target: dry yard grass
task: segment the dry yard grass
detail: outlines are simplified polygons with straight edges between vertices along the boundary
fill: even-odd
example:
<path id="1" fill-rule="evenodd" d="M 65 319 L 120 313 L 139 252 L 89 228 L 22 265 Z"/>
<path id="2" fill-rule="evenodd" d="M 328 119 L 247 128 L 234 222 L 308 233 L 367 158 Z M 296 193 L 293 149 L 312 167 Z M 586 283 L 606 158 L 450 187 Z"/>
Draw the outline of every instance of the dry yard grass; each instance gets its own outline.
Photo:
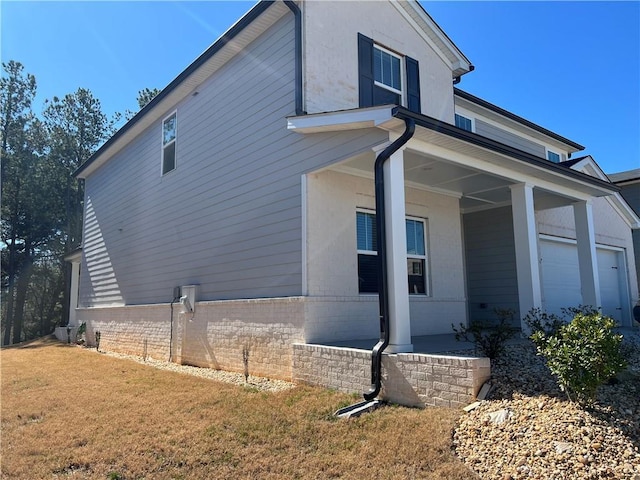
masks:
<path id="1" fill-rule="evenodd" d="M 387 407 L 353 420 L 337 420 L 331 414 L 338 408 L 354 402 L 354 397 L 322 389 L 302 387 L 276 393 L 269 393 L 162 370 L 46 339 L 1 351 L 1 452 L 0 479 L 94 478 L 99 479 L 183 479 L 368 478 L 477 479 L 452 453 L 452 433 L 459 411 L 452 409 L 431 409 L 421 410 Z"/>

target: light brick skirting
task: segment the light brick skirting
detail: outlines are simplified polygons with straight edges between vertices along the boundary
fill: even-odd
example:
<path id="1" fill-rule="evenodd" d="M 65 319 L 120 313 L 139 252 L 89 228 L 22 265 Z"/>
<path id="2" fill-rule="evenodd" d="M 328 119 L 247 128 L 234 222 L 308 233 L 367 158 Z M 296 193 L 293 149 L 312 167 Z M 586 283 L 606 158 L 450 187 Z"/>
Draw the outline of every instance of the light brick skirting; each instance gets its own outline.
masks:
<path id="1" fill-rule="evenodd" d="M 436 406 L 459 407 L 468 404 L 475 396 L 484 382 L 490 378 L 490 364 L 489 359 L 406 353 L 383 354 L 383 378 L 380 398 L 386 401 L 409 406 Z M 304 344 L 293 344 L 293 381 L 327 387 L 348 393 L 360 393 L 370 390 L 371 351 L 357 349 Z"/>
<path id="2" fill-rule="evenodd" d="M 304 303 L 300 297 L 205 302 L 197 302 L 194 314 L 180 314 L 180 305 L 173 305 L 173 336 L 171 330 L 171 309 L 169 304 L 77 309 L 78 322 L 87 322 L 87 344 L 95 345 L 95 330 L 101 331 L 101 350 L 111 351 L 165 360 L 169 360 L 170 346 L 173 362 L 225 370 L 243 372 L 243 349 L 247 348 L 249 353 L 248 366 L 251 375 L 291 380 L 292 351 L 291 344 L 303 341 Z"/>
<path id="3" fill-rule="evenodd" d="M 118 352 L 165 360 L 171 355 L 173 362 L 238 372 L 244 371 L 243 350 L 249 351 L 248 364 L 250 374 L 327 387 L 350 393 L 361 393 L 370 389 L 371 351 L 305 344 L 305 320 L 316 316 L 318 303 L 303 297 L 288 297 L 204 302 L 197 302 L 194 313 L 180 314 L 180 305 L 173 305 L 173 330 L 170 304 L 87 308 L 77 310 L 77 323 L 87 322 L 86 337 L 88 346 L 95 346 L 95 331 L 101 331 L 101 350 Z M 461 406 L 467 404 L 477 393 L 490 374 L 489 359 L 400 353 L 383 355 L 383 378 L 381 399 L 409 406 Z"/>

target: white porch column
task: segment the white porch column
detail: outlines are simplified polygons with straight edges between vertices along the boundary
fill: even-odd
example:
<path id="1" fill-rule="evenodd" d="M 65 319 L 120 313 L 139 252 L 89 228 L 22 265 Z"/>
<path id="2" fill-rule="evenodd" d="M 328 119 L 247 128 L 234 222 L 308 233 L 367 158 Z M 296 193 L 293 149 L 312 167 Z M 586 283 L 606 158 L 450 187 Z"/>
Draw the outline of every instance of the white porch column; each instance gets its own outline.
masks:
<path id="1" fill-rule="evenodd" d="M 511 185 L 512 215 L 513 219 L 517 275 L 520 315 L 522 319 L 531 308 L 542 308 L 542 301 L 536 225 L 533 196 L 533 186 L 525 183 Z M 521 328 L 525 329 L 527 325 L 523 323 Z"/>
<path id="2" fill-rule="evenodd" d="M 390 353 L 413 352 L 411 340 L 409 303 L 406 240 L 404 169 L 404 148 L 394 153 L 384 165 L 385 210 L 386 224 L 387 262 L 389 317 L 389 325 L 390 343 L 387 349 Z"/>
<path id="3" fill-rule="evenodd" d="M 593 218 L 592 206 L 591 202 L 583 201 L 573 204 L 576 232 L 576 236 L 581 286 L 582 300 L 582 304 L 592 306 L 599 309 L 601 308 L 601 299 L 597 258 Z"/>
<path id="4" fill-rule="evenodd" d="M 76 309 L 78 305 L 79 284 L 80 270 L 80 259 L 76 260 L 72 260 L 72 265 L 71 280 L 69 302 L 69 313 L 68 326 L 77 326 L 76 313 Z"/>

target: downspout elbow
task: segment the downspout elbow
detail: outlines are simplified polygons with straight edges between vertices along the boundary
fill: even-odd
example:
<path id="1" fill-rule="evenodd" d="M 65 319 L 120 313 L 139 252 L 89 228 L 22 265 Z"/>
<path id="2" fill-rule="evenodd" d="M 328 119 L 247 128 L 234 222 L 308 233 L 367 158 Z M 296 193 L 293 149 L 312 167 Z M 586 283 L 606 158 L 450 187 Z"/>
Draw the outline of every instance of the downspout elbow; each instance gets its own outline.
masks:
<path id="1" fill-rule="evenodd" d="M 375 180 L 375 192 L 378 257 L 378 280 L 380 323 L 380 339 L 372 351 L 371 380 L 371 389 L 363 394 L 364 399 L 368 401 L 373 400 L 380 393 L 382 376 L 381 371 L 382 354 L 389 344 L 389 316 L 387 266 L 386 227 L 384 192 L 384 165 L 386 161 L 412 138 L 415 132 L 415 121 L 411 118 L 405 118 L 405 130 L 401 136 L 383 150 L 376 159 L 374 168 Z"/>

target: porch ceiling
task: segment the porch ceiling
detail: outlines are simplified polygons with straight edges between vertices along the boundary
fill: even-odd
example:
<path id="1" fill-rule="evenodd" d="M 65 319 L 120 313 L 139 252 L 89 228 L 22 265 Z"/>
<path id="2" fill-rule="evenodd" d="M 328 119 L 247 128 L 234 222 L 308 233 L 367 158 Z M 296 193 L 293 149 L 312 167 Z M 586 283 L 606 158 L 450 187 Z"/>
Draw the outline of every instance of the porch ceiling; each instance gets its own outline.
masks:
<path id="1" fill-rule="evenodd" d="M 453 196 L 460 198 L 460 208 L 464 212 L 509 205 L 511 201 L 510 186 L 520 182 L 516 180 L 508 178 L 467 165 L 463 165 L 430 155 L 407 149 L 404 156 L 405 180 L 408 186 Z M 375 161 L 375 154 L 371 152 L 356 156 L 341 164 L 336 170 L 355 175 L 373 178 L 373 165 Z M 566 196 L 539 188 L 534 188 L 534 198 L 536 211 L 570 204 L 576 200 Z"/>
<path id="2" fill-rule="evenodd" d="M 535 209 L 542 210 L 570 204 L 574 202 L 610 195 L 619 189 L 611 183 L 522 151 L 488 138 L 458 128 L 445 122 L 412 112 L 403 107 L 380 106 L 288 118 L 288 129 L 304 134 L 372 128 L 378 128 L 389 132 L 389 140 L 393 141 L 404 133 L 406 120 L 413 120 L 416 126 L 414 135 L 405 145 L 405 180 L 408 185 L 459 197 L 462 212 L 511 204 L 510 185 L 528 183 L 534 187 Z M 329 168 L 372 178 L 375 152 L 367 152 L 348 159 Z"/>

